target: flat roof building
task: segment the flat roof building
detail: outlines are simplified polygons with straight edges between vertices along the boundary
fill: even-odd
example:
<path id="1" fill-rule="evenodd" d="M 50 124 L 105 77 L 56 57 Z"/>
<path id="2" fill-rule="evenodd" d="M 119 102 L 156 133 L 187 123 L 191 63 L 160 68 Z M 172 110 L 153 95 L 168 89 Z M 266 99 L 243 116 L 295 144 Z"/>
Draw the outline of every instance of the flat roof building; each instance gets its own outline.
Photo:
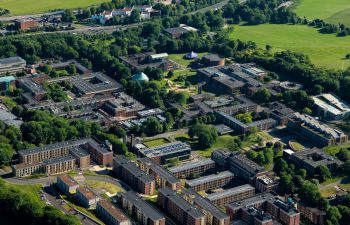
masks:
<path id="1" fill-rule="evenodd" d="M 244 184 L 246 185 L 243 185 L 228 189 L 223 191 L 210 194 L 206 196 L 207 199 L 214 204 L 220 207 L 224 206 L 229 203 L 243 199 L 251 197 L 255 195 L 255 188 L 248 184 Z"/>
<path id="2" fill-rule="evenodd" d="M 206 176 L 202 176 L 196 179 L 188 180 L 187 179 L 185 185 L 187 188 L 191 188 L 195 191 L 204 191 L 216 189 L 221 188 L 230 183 L 234 180 L 235 176 L 232 172 L 228 171 L 224 171 Z"/>
<path id="3" fill-rule="evenodd" d="M 206 218 L 206 224 L 213 225 L 228 225 L 230 221 L 229 216 L 224 213 L 218 208 L 208 200 L 200 195 L 198 193 L 191 189 L 182 189 L 182 194 L 185 200 L 186 200 L 199 209 L 205 214 Z"/>
<path id="4" fill-rule="evenodd" d="M 96 209 L 96 213 L 98 217 L 109 225 L 130 225 L 132 224 L 129 218 L 118 208 L 110 202 L 106 200 L 102 199 L 97 203 Z"/>
<path id="5" fill-rule="evenodd" d="M 159 187 L 167 187 L 173 190 L 180 190 L 182 186 L 181 181 L 177 178 L 171 173 L 168 170 L 157 164 L 152 160 L 146 157 L 138 159 L 141 170 L 154 177 L 157 185 Z"/>
<path id="6" fill-rule="evenodd" d="M 126 158 L 127 157 L 122 156 L 118 156 L 114 158 L 114 166 L 113 170 L 116 175 L 125 182 L 132 187 L 138 192 L 142 193 L 146 195 L 153 195 L 155 191 L 155 179 L 146 173 L 136 166 L 136 164 Z"/>
<path id="7" fill-rule="evenodd" d="M 174 174 L 177 178 L 185 178 L 191 175 L 201 175 L 204 173 L 215 170 L 214 169 L 216 164 L 215 163 L 213 160 L 207 158 L 203 159 L 200 159 L 197 161 L 186 163 L 173 167 L 170 168 L 169 171 Z"/>
<path id="8" fill-rule="evenodd" d="M 77 189 L 78 187 L 79 189 L 79 184 L 70 176 L 66 174 L 61 174 L 63 175 L 57 176 L 57 185 L 60 189 L 60 190 L 66 194 L 75 194 Z"/>
<path id="9" fill-rule="evenodd" d="M 193 206 L 182 197 L 175 191 L 168 188 L 160 188 L 158 191 L 158 199 L 157 201 L 158 205 L 162 210 L 170 215 L 177 220 L 180 224 L 185 225 L 205 225 L 205 215 L 197 208 Z"/>
<path id="10" fill-rule="evenodd" d="M 323 165 L 328 167 L 330 171 L 334 171 L 343 165 L 343 162 L 332 156 L 326 153 L 321 149 L 317 148 L 314 148 L 310 149 L 306 149 L 293 153 L 288 159 L 298 167 L 301 167 L 307 170 L 309 173 L 314 174 L 319 166 Z"/>
<path id="11" fill-rule="evenodd" d="M 8 73 L 11 74 L 15 74 L 19 72 L 22 72 L 23 70 L 26 66 L 26 61 L 20 57 L 17 56 L 15 57 L 4 58 L 0 59 L 0 75 L 3 75 Z"/>
<path id="12" fill-rule="evenodd" d="M 312 97 L 314 101 L 315 107 L 317 110 L 319 115 L 323 118 L 329 120 L 341 120 L 349 117 L 350 113 L 350 106 L 332 93 L 325 93 L 320 95 Z"/>
<path id="13" fill-rule="evenodd" d="M 154 225 L 165 225 L 166 220 L 165 216 L 152 206 L 136 194 L 135 192 L 131 191 L 126 191 L 128 192 L 124 192 L 120 193 L 120 197 L 119 197 L 118 201 L 122 208 L 127 211 L 128 214 L 138 222 L 141 224 Z"/>
<path id="14" fill-rule="evenodd" d="M 191 149 L 189 145 L 183 142 L 177 141 L 175 142 L 169 143 L 158 146 L 151 148 L 141 150 L 139 153 L 144 156 L 150 158 L 159 164 L 163 164 L 167 163 L 169 159 L 176 158 L 180 160 L 187 159 L 190 157 L 191 153 Z"/>

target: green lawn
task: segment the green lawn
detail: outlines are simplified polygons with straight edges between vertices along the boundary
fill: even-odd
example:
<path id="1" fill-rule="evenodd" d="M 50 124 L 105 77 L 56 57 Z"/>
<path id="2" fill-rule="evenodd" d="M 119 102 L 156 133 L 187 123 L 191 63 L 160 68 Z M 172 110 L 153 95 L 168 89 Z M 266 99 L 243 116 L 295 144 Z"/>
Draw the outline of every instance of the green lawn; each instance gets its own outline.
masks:
<path id="1" fill-rule="evenodd" d="M 345 149 L 350 147 L 350 145 L 348 144 L 344 144 L 346 145 L 342 145 L 338 146 L 340 145 L 329 146 L 324 148 L 324 151 L 329 154 L 334 156 L 335 155 L 341 150 L 339 149 L 345 148 Z"/>
<path id="2" fill-rule="evenodd" d="M 299 151 L 305 148 L 303 145 L 298 142 L 294 141 L 291 141 L 290 143 L 292 150 L 297 151 Z"/>
<path id="3" fill-rule="evenodd" d="M 350 0 L 301 0 L 295 8 L 295 12 L 301 17 L 305 17 L 309 19 L 317 19 L 317 18 L 326 20 L 327 22 L 334 23 L 344 23 L 350 25 Z"/>
<path id="4" fill-rule="evenodd" d="M 42 186 L 38 184 L 34 185 L 25 185 L 15 184 L 7 182 L 5 182 L 5 185 L 12 188 L 22 191 L 28 194 L 28 193 L 33 196 L 31 197 L 38 199 L 36 200 L 40 200 L 40 198 L 38 192 L 38 191 L 42 189 Z"/>
<path id="5" fill-rule="evenodd" d="M 169 141 L 167 139 L 163 138 L 158 138 L 160 139 L 155 139 L 147 141 L 144 142 L 145 145 L 147 145 L 147 147 L 152 148 L 150 147 L 155 147 L 161 145 L 169 143 Z"/>
<path id="6" fill-rule="evenodd" d="M 307 54 L 314 63 L 319 66 L 324 67 L 338 69 L 345 69 L 350 66 L 350 60 L 344 60 L 345 55 L 350 52 L 350 37 L 337 37 L 333 34 L 320 34 L 317 29 L 304 25 L 291 25 L 263 24 L 265 25 L 251 26 L 234 26 L 234 29 L 229 36 L 233 39 L 240 39 L 244 41 L 253 41 L 263 48 L 268 44 L 272 46 L 274 51 L 286 50 L 290 50 Z"/>
<path id="7" fill-rule="evenodd" d="M 114 184 L 108 182 L 98 181 L 91 180 L 87 180 L 85 181 L 88 186 L 94 189 L 103 189 L 110 193 L 110 194 L 114 194 L 119 192 L 123 192 L 124 190 L 123 188 Z"/>
<path id="8" fill-rule="evenodd" d="M 170 54 L 169 56 L 169 60 L 170 59 L 186 67 L 187 67 L 191 64 L 190 63 L 194 61 L 195 60 L 189 60 L 184 58 L 184 56 L 187 54 Z M 200 58 L 204 55 L 208 53 L 198 53 L 198 58 Z"/>
<path id="9" fill-rule="evenodd" d="M 11 15 L 17 15 L 30 14 L 41 13 L 56 9 L 64 9 L 73 8 L 86 7 L 95 4 L 106 2 L 111 2 L 107 0 L 0 0 L 0 8 L 10 9 Z"/>

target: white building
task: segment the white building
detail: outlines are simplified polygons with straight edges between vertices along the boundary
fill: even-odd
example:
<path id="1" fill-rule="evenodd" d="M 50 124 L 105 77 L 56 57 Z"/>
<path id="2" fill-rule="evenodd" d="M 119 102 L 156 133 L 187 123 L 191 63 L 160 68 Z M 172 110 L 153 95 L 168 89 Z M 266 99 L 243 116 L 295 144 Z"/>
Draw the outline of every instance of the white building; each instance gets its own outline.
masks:
<path id="1" fill-rule="evenodd" d="M 325 119 L 330 120 L 341 120 L 349 117 L 350 113 L 350 109 L 349 105 L 336 96 L 330 93 L 325 93 L 327 94 L 323 94 L 316 96 L 312 97 L 314 101 L 315 107 L 318 111 L 319 116 L 320 116 Z"/>

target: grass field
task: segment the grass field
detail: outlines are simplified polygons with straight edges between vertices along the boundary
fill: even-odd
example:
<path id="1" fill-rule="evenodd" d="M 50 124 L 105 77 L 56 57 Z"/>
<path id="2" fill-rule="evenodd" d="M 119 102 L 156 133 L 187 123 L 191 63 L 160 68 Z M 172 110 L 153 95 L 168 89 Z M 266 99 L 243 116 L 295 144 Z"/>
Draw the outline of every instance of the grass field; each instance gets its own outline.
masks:
<path id="1" fill-rule="evenodd" d="M 50 10 L 59 9 L 64 9 L 84 7 L 104 2 L 110 2 L 107 0 L 0 0 L 0 7 L 10 10 L 11 15 L 16 15 L 33 14 L 46 12 Z"/>
<path id="2" fill-rule="evenodd" d="M 167 139 L 163 138 L 158 138 L 160 139 L 155 139 L 147 141 L 144 142 L 145 145 L 147 145 L 147 147 L 152 148 L 150 147 L 155 147 L 161 145 L 169 143 L 169 141 Z"/>
<path id="3" fill-rule="evenodd" d="M 169 60 L 170 59 L 186 67 L 188 67 L 191 63 L 192 62 L 196 60 L 192 59 L 194 60 L 185 59 L 184 56 L 187 54 L 170 54 L 169 56 Z M 198 53 L 198 58 L 200 58 L 204 55 L 208 53 Z"/>
<path id="4" fill-rule="evenodd" d="M 315 18 L 323 19 L 331 23 L 338 23 L 340 22 L 345 24 L 350 25 L 350 0 L 300 0 L 295 8 L 295 12 L 301 17 L 305 17 L 309 19 L 317 19 Z"/>
<path id="5" fill-rule="evenodd" d="M 320 34 L 317 29 L 303 25 L 289 25 L 263 24 L 265 25 L 251 26 L 234 26 L 234 29 L 229 36 L 235 39 L 240 39 L 244 41 L 250 40 L 256 42 L 259 46 L 264 48 L 267 44 L 271 45 L 274 51 L 285 50 L 290 50 L 307 54 L 314 63 L 319 66 L 336 69 L 345 69 L 350 66 L 350 60 L 345 60 L 344 58 L 347 53 L 350 53 L 350 37 L 337 37 L 333 34 Z"/>
<path id="6" fill-rule="evenodd" d="M 88 185 L 92 188 L 95 189 L 103 189 L 111 194 L 114 194 L 118 192 L 122 192 L 125 190 L 119 186 L 116 185 L 111 183 L 100 181 L 87 180 L 86 183 Z"/>

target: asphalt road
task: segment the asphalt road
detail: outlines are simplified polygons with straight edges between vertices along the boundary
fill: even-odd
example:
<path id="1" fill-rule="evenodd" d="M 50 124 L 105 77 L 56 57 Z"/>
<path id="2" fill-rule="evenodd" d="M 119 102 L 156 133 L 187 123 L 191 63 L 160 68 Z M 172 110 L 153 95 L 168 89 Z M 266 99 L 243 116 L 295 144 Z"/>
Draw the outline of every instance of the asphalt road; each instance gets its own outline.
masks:
<path id="1" fill-rule="evenodd" d="M 7 22 L 18 19 L 36 18 L 38 18 L 43 16 L 47 16 L 60 14 L 64 12 L 63 10 L 59 10 L 61 11 L 47 12 L 49 13 L 35 14 L 24 15 L 16 16 L 12 16 L 0 17 L 0 21 Z"/>

